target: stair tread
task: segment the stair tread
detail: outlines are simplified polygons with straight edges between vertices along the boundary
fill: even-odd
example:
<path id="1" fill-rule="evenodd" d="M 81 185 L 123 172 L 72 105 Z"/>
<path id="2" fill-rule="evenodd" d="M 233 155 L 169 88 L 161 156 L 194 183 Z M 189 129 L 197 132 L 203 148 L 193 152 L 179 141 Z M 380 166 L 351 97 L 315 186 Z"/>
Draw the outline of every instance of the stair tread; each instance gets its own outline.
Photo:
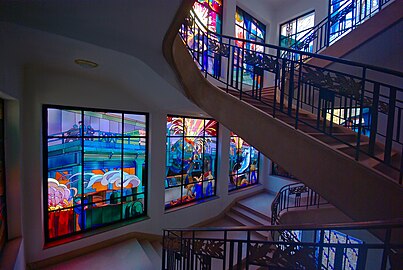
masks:
<path id="1" fill-rule="evenodd" d="M 162 256 L 162 244 L 158 241 L 152 241 L 151 244 L 156 252 L 161 258 Z"/>
<path id="2" fill-rule="evenodd" d="M 232 206 L 232 211 L 234 211 L 238 213 L 239 214 L 244 215 L 242 216 L 252 220 L 252 222 L 254 222 L 259 226 L 267 226 L 271 225 L 271 223 L 269 219 L 266 219 L 262 218 L 251 211 L 249 211 L 239 206 L 234 206 L 233 208 Z"/>
<path id="3" fill-rule="evenodd" d="M 227 216 L 232 219 L 236 221 L 241 225 L 246 226 L 256 226 L 256 224 L 245 218 L 241 216 L 236 214 L 236 213 L 229 211 L 231 212 L 226 213 Z M 256 233 L 264 237 L 268 237 L 269 235 L 269 233 L 265 231 L 256 231 Z"/>

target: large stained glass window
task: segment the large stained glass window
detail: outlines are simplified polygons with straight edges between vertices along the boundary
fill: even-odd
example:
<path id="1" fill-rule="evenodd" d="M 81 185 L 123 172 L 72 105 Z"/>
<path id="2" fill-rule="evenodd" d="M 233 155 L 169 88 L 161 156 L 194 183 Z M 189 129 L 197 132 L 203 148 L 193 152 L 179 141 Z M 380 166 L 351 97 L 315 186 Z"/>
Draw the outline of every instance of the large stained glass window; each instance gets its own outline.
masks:
<path id="1" fill-rule="evenodd" d="M 346 244 L 351 245 L 355 244 L 358 245 L 363 244 L 363 241 L 345 234 L 338 231 L 332 230 L 325 230 L 323 237 L 323 243 L 328 244 Z M 359 250 L 358 248 L 345 248 L 343 251 L 342 265 L 343 269 L 349 269 L 353 270 L 357 269 L 358 256 Z M 323 247 L 322 256 L 322 266 L 326 269 L 335 269 L 336 247 Z M 320 236 L 320 231 L 318 231 L 316 236 L 319 242 Z M 319 255 L 317 251 L 317 256 Z"/>
<path id="2" fill-rule="evenodd" d="M 5 180 L 5 176 L 4 153 L 4 100 L 0 99 L 0 258 L 4 247 L 7 240 L 7 236 L 6 207 Z"/>
<path id="3" fill-rule="evenodd" d="M 306 46 L 308 47 L 303 46 L 299 46 L 299 42 L 301 42 L 306 37 L 309 32 L 314 26 L 314 19 L 315 13 L 313 11 L 308 13 L 281 24 L 280 29 L 280 43 L 279 41 L 280 46 L 290 48 L 303 50 L 309 52 L 313 52 L 313 40 Z"/>
<path id="4" fill-rule="evenodd" d="M 90 109 L 44 106 L 44 134 L 46 134 L 44 146 L 46 173 L 44 177 L 44 198 L 47 202 L 45 206 L 45 235 L 46 241 L 54 240 L 114 223 L 146 215 L 147 173 L 147 121 L 148 115 L 135 113 L 103 111 Z"/>
<path id="5" fill-rule="evenodd" d="M 167 116 L 166 162 L 165 195 L 165 209 L 210 197 L 215 195 L 216 191 L 217 143 L 218 124 L 217 121 L 211 119 L 193 118 L 177 116 Z"/>
<path id="6" fill-rule="evenodd" d="M 192 11 L 193 16 L 196 15 L 198 21 L 207 29 L 212 33 L 215 33 L 219 35 L 222 33 L 222 19 L 223 9 L 222 0 L 196 0 L 193 6 L 194 15 Z M 216 77 L 220 77 L 220 71 L 221 67 L 220 62 L 220 57 L 211 51 L 209 50 L 205 50 L 204 54 L 208 54 L 203 56 L 199 55 L 199 57 L 203 57 L 203 65 L 202 69 L 207 69 L 209 74 L 211 74 Z M 206 42 L 202 44 L 193 44 L 197 47 L 204 46 L 208 42 L 202 38 L 198 37 L 193 39 L 194 41 L 198 41 L 201 43 Z M 219 41 L 221 37 L 212 35 L 210 38 L 215 39 Z M 201 33 L 194 33 L 195 35 L 199 35 Z"/>
<path id="7" fill-rule="evenodd" d="M 242 61 L 242 57 L 246 55 L 251 52 L 264 52 L 264 47 L 250 43 L 246 43 L 241 41 L 235 41 L 237 47 L 244 49 L 244 53 L 242 53 L 242 50 L 235 50 L 235 57 L 234 57 L 236 68 L 233 75 L 235 81 L 242 81 L 242 83 L 255 86 L 255 88 L 260 88 L 262 81 L 262 76 L 255 70 L 253 65 L 249 65 Z M 241 9 L 237 6 L 235 17 L 235 31 L 236 37 L 244 40 L 253 41 L 261 43 L 265 43 L 266 30 L 266 26 L 246 12 Z"/>
<path id="8" fill-rule="evenodd" d="M 231 133 L 230 149 L 229 162 L 230 163 L 229 170 L 229 182 L 228 187 L 229 191 L 238 189 L 253 185 L 258 183 L 259 156 L 261 154 L 256 149 L 234 133 Z"/>

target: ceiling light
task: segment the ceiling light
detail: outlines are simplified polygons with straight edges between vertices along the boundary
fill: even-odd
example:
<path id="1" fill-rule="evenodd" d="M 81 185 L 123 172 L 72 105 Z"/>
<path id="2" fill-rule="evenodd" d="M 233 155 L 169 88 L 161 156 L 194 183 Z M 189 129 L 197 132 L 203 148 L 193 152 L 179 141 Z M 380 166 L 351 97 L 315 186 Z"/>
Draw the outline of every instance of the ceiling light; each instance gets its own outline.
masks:
<path id="1" fill-rule="evenodd" d="M 75 59 L 74 62 L 81 67 L 88 69 L 90 69 L 98 67 L 98 64 L 94 62 L 88 60 L 82 59 Z"/>

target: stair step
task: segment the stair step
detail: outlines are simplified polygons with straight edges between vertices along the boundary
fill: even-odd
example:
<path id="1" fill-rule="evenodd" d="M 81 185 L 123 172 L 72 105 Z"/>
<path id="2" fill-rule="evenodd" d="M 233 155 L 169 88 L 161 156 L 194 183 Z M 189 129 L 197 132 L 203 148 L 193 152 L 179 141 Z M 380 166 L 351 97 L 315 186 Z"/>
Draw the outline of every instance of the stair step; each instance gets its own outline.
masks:
<path id="1" fill-rule="evenodd" d="M 268 203 L 268 209 L 267 214 L 260 212 L 242 203 L 243 202 L 239 202 L 235 205 L 237 206 L 244 209 L 249 212 L 253 213 L 254 215 L 259 217 L 259 218 L 270 222 L 271 221 L 271 217 L 269 213 L 270 207 L 270 203 Z"/>
<path id="2" fill-rule="evenodd" d="M 153 265 L 154 267 L 154 269 L 161 269 L 161 263 L 162 263 L 160 254 L 158 254 L 152 245 L 148 240 L 140 240 L 139 242 L 143 248 L 149 259 Z"/>
<path id="3" fill-rule="evenodd" d="M 233 206 L 231 210 L 235 212 L 238 216 L 239 215 L 255 224 L 255 225 L 260 226 L 267 226 L 271 225 L 271 224 L 270 220 L 262 218 L 261 217 L 256 215 L 252 212 L 240 207 L 241 206 Z"/>
<path id="4" fill-rule="evenodd" d="M 256 226 L 256 224 L 252 222 L 248 219 L 241 216 L 234 212 L 230 211 L 231 212 L 227 212 L 226 215 L 227 216 L 238 223 L 243 226 Z M 252 233 L 255 233 L 261 237 L 265 238 L 266 240 L 269 236 L 269 233 L 265 231 L 257 231 Z"/>
<path id="5" fill-rule="evenodd" d="M 156 252 L 161 258 L 162 256 L 162 250 L 163 250 L 161 242 L 157 241 L 153 241 L 152 243 L 151 241 L 151 244 Z"/>

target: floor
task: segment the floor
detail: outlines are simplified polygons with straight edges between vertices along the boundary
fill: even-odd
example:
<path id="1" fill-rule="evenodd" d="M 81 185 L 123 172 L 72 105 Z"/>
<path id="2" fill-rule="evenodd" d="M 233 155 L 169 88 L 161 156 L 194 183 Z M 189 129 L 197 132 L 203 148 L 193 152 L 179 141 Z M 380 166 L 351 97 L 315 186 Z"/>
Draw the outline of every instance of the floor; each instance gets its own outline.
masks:
<path id="1" fill-rule="evenodd" d="M 147 241 L 140 241 L 132 239 L 76 258 L 47 268 L 45 270 L 73 270 L 84 269 L 107 270 L 111 269 L 118 270 L 122 269 L 145 270 L 153 270 L 160 269 L 161 259 L 161 252 L 156 248 L 153 249 Z M 252 209 L 269 217 L 271 216 L 270 207 L 275 195 L 270 193 L 261 193 L 252 197 L 241 200 L 238 203 Z M 225 216 L 206 225 L 206 227 L 231 227 L 240 225 L 229 218 Z M 245 239 L 246 235 L 242 232 L 233 232 L 228 234 L 228 239 Z M 219 238 L 223 237 L 222 233 L 200 233 L 198 237 L 215 236 Z"/>

